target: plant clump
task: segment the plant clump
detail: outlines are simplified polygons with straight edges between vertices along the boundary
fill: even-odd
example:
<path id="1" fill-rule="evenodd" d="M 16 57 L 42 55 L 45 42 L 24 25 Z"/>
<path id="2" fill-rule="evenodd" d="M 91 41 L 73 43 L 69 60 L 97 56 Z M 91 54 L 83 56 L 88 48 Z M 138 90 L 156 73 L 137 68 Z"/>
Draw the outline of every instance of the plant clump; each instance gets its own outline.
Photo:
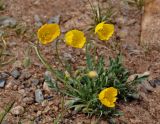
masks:
<path id="1" fill-rule="evenodd" d="M 65 106 L 77 112 L 81 112 L 85 113 L 89 115 L 105 116 L 107 117 L 116 115 L 120 115 L 119 111 L 118 106 L 119 101 L 127 101 L 128 98 L 137 92 L 136 88 L 137 84 L 141 83 L 145 77 L 137 77 L 132 80 L 128 81 L 130 74 L 128 70 L 123 66 L 121 53 L 115 58 L 109 58 L 109 65 L 105 64 L 103 56 L 98 56 L 92 52 L 91 47 L 93 44 L 85 35 L 82 31 L 76 29 L 68 31 L 65 35 L 63 39 L 58 38 L 60 35 L 60 29 L 58 24 L 45 24 L 38 30 L 38 34 L 37 32 L 39 42 L 36 42 L 33 46 L 39 59 L 44 65 L 53 75 L 56 80 L 52 80 L 53 77 L 45 76 L 45 80 L 48 84 L 49 87 L 62 94 L 68 96 L 68 100 L 65 102 Z M 65 64 L 63 60 L 59 57 L 58 46 L 58 41 L 63 41 L 68 46 L 75 48 L 85 48 L 86 60 L 86 66 L 80 67 L 75 71 L 69 63 Z M 56 41 L 56 50 L 59 61 L 64 67 L 63 69 L 53 68 L 43 56 L 39 48 L 39 43 L 44 45 L 45 44 L 49 44 L 54 41 Z M 101 21 L 95 27 L 95 33 L 101 41 L 107 41 L 111 38 L 114 33 L 114 25 Z"/>

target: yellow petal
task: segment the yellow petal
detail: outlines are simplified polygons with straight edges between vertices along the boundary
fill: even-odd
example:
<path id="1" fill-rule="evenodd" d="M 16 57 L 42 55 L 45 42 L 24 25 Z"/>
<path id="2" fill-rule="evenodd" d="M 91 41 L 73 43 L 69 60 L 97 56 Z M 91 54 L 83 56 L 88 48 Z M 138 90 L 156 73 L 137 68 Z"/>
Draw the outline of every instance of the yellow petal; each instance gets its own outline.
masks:
<path id="1" fill-rule="evenodd" d="M 96 33 L 100 30 L 104 28 L 103 27 L 105 23 L 106 22 L 102 22 L 98 24 L 95 29 L 95 33 Z"/>
<path id="2" fill-rule="evenodd" d="M 118 93 L 117 94 L 117 89 L 113 87 L 108 87 L 110 88 L 107 88 L 101 91 L 98 96 L 101 103 L 106 106 L 109 107 L 115 107 L 115 103 L 113 102 L 116 102 L 117 98 L 118 97 L 116 97 Z"/>
<path id="3" fill-rule="evenodd" d="M 110 24 L 106 24 L 103 22 L 99 24 L 98 24 L 95 29 L 95 33 L 97 34 L 99 39 L 102 40 L 109 40 L 109 38 L 113 35 L 114 31 L 114 25 Z"/>
<path id="4" fill-rule="evenodd" d="M 41 27 L 40 28 L 37 33 L 39 41 L 43 44 L 47 44 L 54 41 L 60 34 L 60 28 L 58 24 L 46 24 Z"/>
<path id="5" fill-rule="evenodd" d="M 116 88 L 112 87 L 110 87 L 105 90 L 107 95 L 108 94 L 109 94 L 114 97 L 117 96 L 118 92 Z"/>
<path id="6" fill-rule="evenodd" d="M 99 100 L 103 100 L 105 96 L 105 90 L 103 90 L 99 93 L 98 97 L 99 95 Z"/>
<path id="7" fill-rule="evenodd" d="M 100 102 L 107 107 L 115 107 L 115 103 L 113 102 L 111 102 L 107 100 L 104 100 Z"/>
<path id="8" fill-rule="evenodd" d="M 118 97 L 113 97 L 109 99 L 108 100 L 112 103 L 116 102 L 117 98 Z"/>
<path id="9" fill-rule="evenodd" d="M 85 38 L 84 33 L 78 30 L 72 30 L 68 32 L 65 34 L 65 41 L 67 45 L 77 48 L 82 48 L 84 45 L 86 41 L 86 36 Z"/>

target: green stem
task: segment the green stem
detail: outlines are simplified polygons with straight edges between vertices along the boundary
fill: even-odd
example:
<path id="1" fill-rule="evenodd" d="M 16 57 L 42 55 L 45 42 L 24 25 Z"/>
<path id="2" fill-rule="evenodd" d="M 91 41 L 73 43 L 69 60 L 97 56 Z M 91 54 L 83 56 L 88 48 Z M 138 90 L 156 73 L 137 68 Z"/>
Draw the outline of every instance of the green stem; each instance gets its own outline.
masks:
<path id="1" fill-rule="evenodd" d="M 0 124 L 1 124 L 5 117 L 9 112 L 13 106 L 15 102 L 15 101 L 12 102 L 7 104 L 9 105 L 6 105 L 5 110 L 5 112 L 4 113 L 0 113 Z"/>
<path id="2" fill-rule="evenodd" d="M 96 10 L 94 6 L 93 5 L 90 0 L 88 0 L 88 2 L 91 8 L 94 15 L 94 19 L 96 22 Z"/>
<path id="3" fill-rule="evenodd" d="M 55 75 L 57 79 L 61 81 L 62 82 L 66 82 L 64 80 L 59 77 L 56 73 L 56 71 L 49 65 L 51 64 L 47 64 L 49 63 L 44 59 L 39 51 L 38 47 L 34 45 L 32 45 L 35 50 L 36 53 L 38 57 L 44 66 L 51 72 L 53 76 Z"/>
<path id="4" fill-rule="evenodd" d="M 58 39 L 56 42 L 56 53 L 59 61 L 64 68 L 65 68 L 65 67 L 60 57 L 58 50 Z"/>

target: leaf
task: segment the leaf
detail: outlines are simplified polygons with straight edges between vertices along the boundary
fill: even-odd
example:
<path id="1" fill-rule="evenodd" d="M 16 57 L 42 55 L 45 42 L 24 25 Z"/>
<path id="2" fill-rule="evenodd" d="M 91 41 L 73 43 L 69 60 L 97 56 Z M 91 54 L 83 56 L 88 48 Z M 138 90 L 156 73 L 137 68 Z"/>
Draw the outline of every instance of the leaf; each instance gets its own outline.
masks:
<path id="1" fill-rule="evenodd" d="M 65 106 L 68 106 L 72 108 L 75 103 L 81 100 L 78 98 L 73 98 L 75 99 L 68 100 L 65 102 Z"/>
<path id="2" fill-rule="evenodd" d="M 114 116 L 121 116 L 125 114 L 121 111 L 117 110 L 116 112 L 115 110 Z"/>
<path id="3" fill-rule="evenodd" d="M 25 57 L 23 61 L 23 66 L 26 68 L 30 66 L 31 64 L 31 59 L 29 57 Z"/>
<path id="4" fill-rule="evenodd" d="M 89 71 L 93 70 L 93 61 L 91 56 L 89 52 L 89 50 L 90 48 L 88 47 L 91 47 L 89 43 L 87 44 L 86 45 L 86 62 L 88 70 L 91 70 Z"/>
<path id="5" fill-rule="evenodd" d="M 82 110 L 82 108 L 83 108 L 87 105 L 81 104 L 83 105 L 79 104 L 81 105 L 75 105 L 74 107 L 74 111 L 78 112 Z"/>
<path id="6" fill-rule="evenodd" d="M 59 89 L 57 85 L 57 83 L 55 83 L 53 79 L 49 76 L 45 75 L 44 79 L 45 77 L 45 82 L 49 85 L 47 86 L 57 91 Z"/>
<path id="7" fill-rule="evenodd" d="M 139 79 L 139 81 L 144 79 L 148 77 L 150 74 L 150 73 L 151 72 L 147 71 L 142 74 L 134 74 L 129 76 L 127 80 L 128 83 L 133 81 L 136 80 L 138 81 Z"/>

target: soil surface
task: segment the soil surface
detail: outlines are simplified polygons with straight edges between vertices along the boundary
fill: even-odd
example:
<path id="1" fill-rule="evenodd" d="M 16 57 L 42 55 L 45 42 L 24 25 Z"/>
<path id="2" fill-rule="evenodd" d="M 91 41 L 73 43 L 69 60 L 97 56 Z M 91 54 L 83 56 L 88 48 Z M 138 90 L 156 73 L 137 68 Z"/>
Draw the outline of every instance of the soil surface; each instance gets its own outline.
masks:
<path id="1" fill-rule="evenodd" d="M 37 40 L 36 35 L 37 30 L 41 24 L 46 22 L 53 17 L 59 20 L 60 15 L 60 19 L 61 29 L 63 33 L 70 29 L 79 29 L 88 33 L 89 26 L 93 23 L 91 10 L 87 0 L 12 0 L 4 0 L 5 8 L 0 11 L 0 16 L 6 16 L 11 17 L 16 20 L 18 26 L 10 28 L 0 28 L 0 30 L 4 31 L 4 38 L 7 44 L 7 51 L 12 55 L 8 58 L 14 58 L 13 62 L 1 67 L 0 74 L 0 79 L 5 79 L 6 82 L 4 87 L 0 87 L 0 112 L 3 112 L 6 106 L 13 101 L 15 102 L 12 110 L 8 113 L 3 122 L 3 124 L 16 124 L 20 123 L 24 124 L 28 124 L 32 123 L 37 124 L 52 124 L 53 122 L 63 110 L 61 109 L 62 97 L 58 94 L 50 89 L 48 87 L 44 81 L 44 73 L 47 73 L 45 68 L 39 61 L 33 50 L 30 50 L 30 46 L 29 42 L 34 42 Z M 102 6 L 106 11 L 108 7 L 112 7 L 113 15 L 110 20 L 111 23 L 115 24 L 115 33 L 113 37 L 109 42 L 105 43 L 94 38 L 93 37 L 93 42 L 98 48 L 98 54 L 106 56 L 105 57 L 106 66 L 108 63 L 109 57 L 115 57 L 120 52 L 122 53 L 125 66 L 130 70 L 131 74 L 137 74 L 149 71 L 150 73 L 149 80 L 139 87 L 139 92 L 140 96 L 139 100 L 134 101 L 127 103 L 119 103 L 120 109 L 125 113 L 122 116 L 115 118 L 116 124 L 160 124 L 160 86 L 159 88 L 160 80 L 160 54 L 159 50 L 155 49 L 153 45 L 152 49 L 151 49 L 141 44 L 141 31 L 146 30 L 146 28 L 141 28 L 145 21 L 142 21 L 142 14 L 151 16 L 153 19 L 151 12 L 143 14 L 143 10 L 139 10 L 136 6 L 132 6 L 121 0 L 100 0 Z M 61 42 L 60 47 L 61 57 L 65 59 L 70 59 L 71 63 L 76 67 L 85 65 L 84 61 L 85 59 L 84 54 L 84 50 L 79 50 L 66 46 Z M 60 123 L 65 124 L 93 124 L 97 121 L 97 117 L 90 118 L 83 114 L 76 114 L 69 110 Z M 46 46 L 40 46 L 43 54 L 54 67 L 60 67 L 55 54 L 54 43 Z M 38 103 L 35 98 L 35 93 L 39 88 L 42 92 L 43 98 L 43 103 Z M 149 39 L 156 35 L 159 36 L 159 31 L 155 29 L 152 36 L 147 33 L 143 33 L 143 37 Z M 108 124 L 107 120 L 100 119 L 97 123 L 100 124 Z M 152 28 L 157 27 L 158 23 L 155 22 L 151 27 Z M 30 64 L 26 68 L 26 61 L 30 59 Z M 149 30 L 150 26 L 149 24 L 147 30 Z"/>
<path id="2" fill-rule="evenodd" d="M 143 15 L 142 24 L 141 42 L 146 45 L 148 46 L 152 46 L 157 47 L 158 50 L 160 42 L 159 36 L 159 33 L 158 33 L 160 29 L 159 26 L 160 28 L 160 22 L 159 24 L 160 20 L 160 10 L 159 5 L 160 7 L 160 1 L 158 0 L 154 0 L 154 1 L 146 3 L 145 10 L 145 14 Z"/>

